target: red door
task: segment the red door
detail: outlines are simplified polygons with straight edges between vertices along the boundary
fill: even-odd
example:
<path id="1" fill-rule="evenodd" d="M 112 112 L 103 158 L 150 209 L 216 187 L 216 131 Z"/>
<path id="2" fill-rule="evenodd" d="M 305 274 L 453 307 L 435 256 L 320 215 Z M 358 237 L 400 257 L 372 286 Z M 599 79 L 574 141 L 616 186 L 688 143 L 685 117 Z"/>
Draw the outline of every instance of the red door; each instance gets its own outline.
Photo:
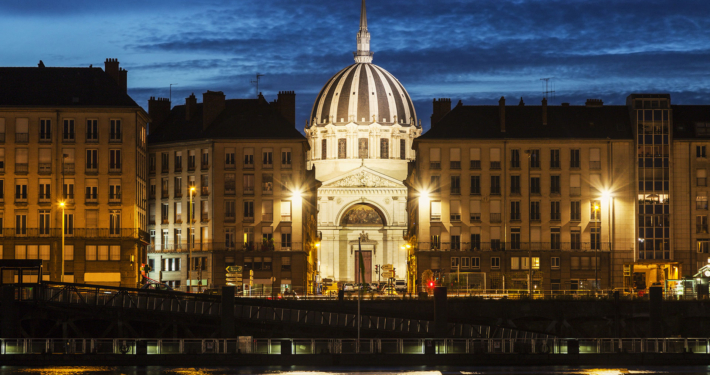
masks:
<path id="1" fill-rule="evenodd" d="M 361 251 L 362 255 L 364 267 L 365 280 L 361 281 L 360 264 L 359 259 L 359 255 L 360 251 L 355 251 L 355 283 L 363 283 L 361 282 L 371 283 L 372 281 L 372 251 Z"/>

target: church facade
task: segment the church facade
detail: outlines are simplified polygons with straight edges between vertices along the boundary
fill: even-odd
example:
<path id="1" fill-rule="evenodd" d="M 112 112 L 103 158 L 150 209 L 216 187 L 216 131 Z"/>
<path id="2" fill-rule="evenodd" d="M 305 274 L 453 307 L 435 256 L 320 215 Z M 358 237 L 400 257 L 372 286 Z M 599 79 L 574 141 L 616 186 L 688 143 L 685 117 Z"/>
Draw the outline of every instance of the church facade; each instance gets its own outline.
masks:
<path id="1" fill-rule="evenodd" d="M 375 272 L 376 265 L 392 265 L 396 279 L 406 279 L 407 253 L 403 249 L 407 223 L 406 205 L 407 189 L 402 181 L 407 177 L 408 163 L 416 158 L 411 147 L 413 140 L 422 133 L 412 101 L 404 87 L 392 74 L 372 63 L 373 55 L 369 48 L 370 36 L 368 31 L 365 4 L 363 0 L 354 64 L 345 68 L 332 77 L 318 94 L 304 132 L 310 144 L 307 160 L 310 168 L 315 167 L 316 177 L 322 184 L 317 193 L 318 225 L 321 239 L 318 257 L 318 273 L 321 279 L 331 279 L 336 282 L 369 282 L 386 281 Z M 359 250 L 363 254 L 365 280 L 361 280 L 358 259 Z"/>

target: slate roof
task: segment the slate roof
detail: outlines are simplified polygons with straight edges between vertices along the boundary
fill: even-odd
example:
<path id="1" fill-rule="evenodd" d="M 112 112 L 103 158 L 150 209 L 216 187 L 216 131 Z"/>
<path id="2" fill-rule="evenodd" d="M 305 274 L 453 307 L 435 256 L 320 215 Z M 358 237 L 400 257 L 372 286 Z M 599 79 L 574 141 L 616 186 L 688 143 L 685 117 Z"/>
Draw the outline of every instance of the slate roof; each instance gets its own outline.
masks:
<path id="1" fill-rule="evenodd" d="M 225 101 L 225 108 L 219 116 L 203 132 L 203 103 L 197 103 L 194 115 L 190 121 L 186 120 L 186 105 L 180 105 L 173 107 L 169 115 L 162 123 L 157 125 L 155 129 L 151 129 L 148 140 L 150 144 L 205 139 L 289 139 L 306 141 L 305 137 L 298 131 L 270 104 L 262 99 L 230 99 Z"/>
<path id="2" fill-rule="evenodd" d="M 710 105 L 671 105 L 673 112 L 673 139 L 687 139 L 702 138 L 707 139 L 710 137 L 710 133 L 707 133 L 708 128 L 704 134 L 697 134 L 695 124 L 699 122 L 710 122 Z"/>
<path id="3" fill-rule="evenodd" d="M 505 132 L 500 132 L 499 106 L 473 106 L 457 105 L 426 133 L 416 140 L 471 139 L 564 139 L 568 138 L 597 139 L 634 139 L 627 106 L 604 106 L 598 107 L 576 106 L 547 106 L 548 125 L 542 125 L 542 106 L 505 106 Z"/>
<path id="4" fill-rule="evenodd" d="M 117 84 L 115 80 L 100 68 L 69 68 L 47 67 L 0 67 L 0 107 L 139 107 L 135 101 Z"/>

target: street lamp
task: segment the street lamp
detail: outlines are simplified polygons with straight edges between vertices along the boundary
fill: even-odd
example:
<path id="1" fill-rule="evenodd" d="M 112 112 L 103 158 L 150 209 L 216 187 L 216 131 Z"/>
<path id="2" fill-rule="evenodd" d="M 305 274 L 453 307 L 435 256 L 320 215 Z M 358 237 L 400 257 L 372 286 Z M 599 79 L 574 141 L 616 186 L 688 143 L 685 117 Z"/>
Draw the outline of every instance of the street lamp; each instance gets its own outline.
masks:
<path id="1" fill-rule="evenodd" d="M 531 220 L 532 218 L 530 210 L 531 210 L 531 175 L 530 171 L 531 167 L 531 160 L 532 150 L 525 150 L 528 160 L 528 186 L 527 190 L 528 194 L 527 206 L 528 210 L 528 259 L 528 289 L 530 297 L 532 297 L 533 291 L 532 285 L 533 283 L 532 264 L 532 260 L 531 227 Z"/>
<path id="2" fill-rule="evenodd" d="M 599 287 L 598 282 L 598 261 L 599 263 L 598 255 L 598 251 L 600 244 L 601 236 L 599 232 L 600 226 L 600 203 L 595 202 L 593 208 L 595 212 L 595 227 L 596 225 L 595 240 L 595 288 L 598 292 Z"/>
<path id="3" fill-rule="evenodd" d="M 193 218 L 194 214 L 193 203 L 193 194 L 196 190 L 194 186 L 191 186 L 189 190 L 190 204 L 189 202 L 188 213 L 189 226 L 188 243 L 189 256 L 188 261 L 188 280 L 190 280 L 190 291 L 192 291 L 192 279 L 191 274 L 193 266 L 194 268 L 192 253 L 192 239 L 194 238 L 193 225 Z M 201 285 L 201 277 L 200 279 L 197 285 Z"/>
<path id="4" fill-rule="evenodd" d="M 65 236 L 64 232 L 65 222 L 65 217 L 64 213 L 65 207 L 65 202 L 62 200 L 59 204 L 62 209 L 62 227 L 61 231 L 62 243 L 61 268 L 60 281 L 64 283 L 65 265 Z"/>

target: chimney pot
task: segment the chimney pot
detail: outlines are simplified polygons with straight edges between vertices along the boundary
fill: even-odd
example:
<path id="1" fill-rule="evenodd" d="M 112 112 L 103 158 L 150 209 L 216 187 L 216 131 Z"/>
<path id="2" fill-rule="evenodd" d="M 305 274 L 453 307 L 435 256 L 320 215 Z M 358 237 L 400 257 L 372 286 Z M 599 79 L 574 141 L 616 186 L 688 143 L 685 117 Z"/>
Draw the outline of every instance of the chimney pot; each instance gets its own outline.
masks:
<path id="1" fill-rule="evenodd" d="M 203 131 L 206 130 L 225 108 L 225 96 L 223 92 L 219 91 L 209 91 L 209 90 L 203 94 Z M 262 95 L 259 97 L 263 99 Z"/>
<path id="2" fill-rule="evenodd" d="M 451 111 L 451 98 L 439 98 L 438 100 L 436 99 L 433 100 L 433 112 L 431 118 L 431 127 L 434 128 L 437 123 L 448 113 Z"/>
<path id="3" fill-rule="evenodd" d="M 166 98 L 159 98 L 151 97 L 148 103 L 149 115 L 151 119 L 150 130 L 158 129 L 156 128 L 166 120 L 169 115 L 171 108 L 170 101 Z"/>
<path id="4" fill-rule="evenodd" d="M 586 103 L 585 104 L 586 107 L 602 107 L 603 105 L 603 101 L 600 99 L 587 99 Z"/>
<path id="5" fill-rule="evenodd" d="M 291 125 L 295 127 L 296 125 L 295 99 L 296 95 L 294 91 L 279 91 L 277 100 L 274 101 L 275 107 L 281 114 L 284 118 L 288 120 Z"/>
<path id="6" fill-rule="evenodd" d="M 197 101 L 195 96 L 193 92 L 189 97 L 186 98 L 185 115 L 185 117 L 186 121 L 190 121 L 193 118 L 196 111 Z"/>

